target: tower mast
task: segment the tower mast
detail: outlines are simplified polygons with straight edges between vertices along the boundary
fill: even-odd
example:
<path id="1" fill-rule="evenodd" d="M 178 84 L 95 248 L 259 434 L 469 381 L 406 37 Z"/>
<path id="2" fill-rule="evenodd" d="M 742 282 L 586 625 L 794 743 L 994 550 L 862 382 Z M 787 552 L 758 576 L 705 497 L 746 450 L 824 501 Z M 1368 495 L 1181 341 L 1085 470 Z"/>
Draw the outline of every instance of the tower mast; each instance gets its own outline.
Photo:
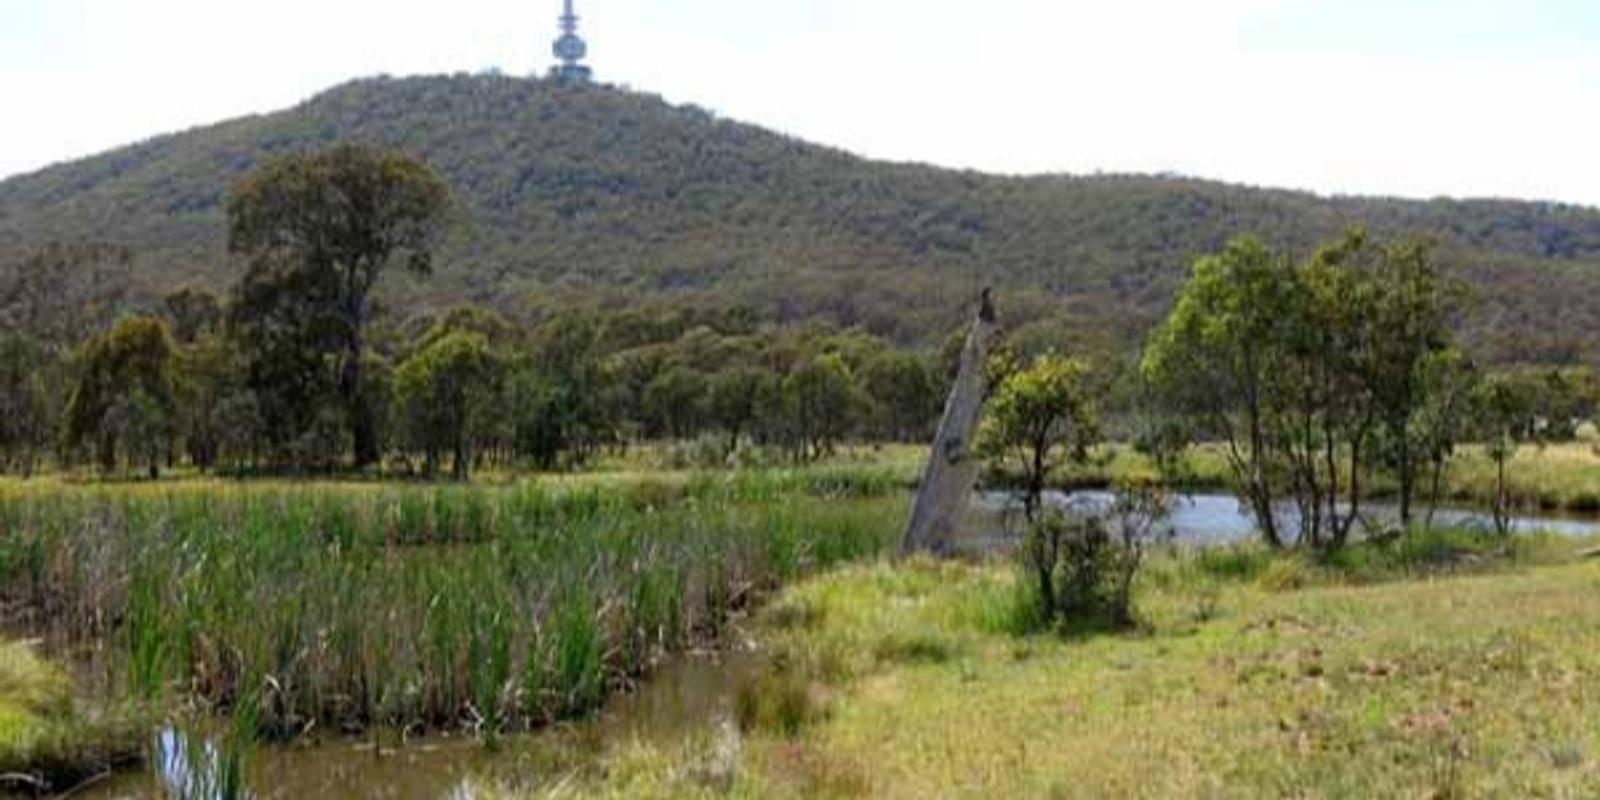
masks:
<path id="1" fill-rule="evenodd" d="M 587 44 L 579 34 L 579 17 L 575 14 L 574 0 L 564 0 L 564 12 L 559 21 L 561 33 L 553 45 L 553 52 L 559 62 L 551 72 L 559 80 L 582 83 L 587 82 L 593 77 L 591 68 L 582 63 L 587 54 Z"/>

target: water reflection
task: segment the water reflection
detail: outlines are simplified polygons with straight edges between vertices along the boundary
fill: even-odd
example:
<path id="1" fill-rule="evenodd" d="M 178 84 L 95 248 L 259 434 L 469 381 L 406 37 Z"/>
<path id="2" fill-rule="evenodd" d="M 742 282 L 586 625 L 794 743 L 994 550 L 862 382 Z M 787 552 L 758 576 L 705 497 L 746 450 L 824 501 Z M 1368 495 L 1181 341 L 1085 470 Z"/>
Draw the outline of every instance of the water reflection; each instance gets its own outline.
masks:
<path id="1" fill-rule="evenodd" d="M 160 732 L 155 741 L 150 769 L 142 774 L 129 774 L 99 785 L 76 796 L 106 800 L 226 800 L 231 796 L 258 800 L 383 798 L 387 800 L 475 800 L 470 778 L 485 768 L 492 757 L 483 746 L 469 739 L 439 739 L 376 751 L 371 743 L 345 741 L 278 748 L 263 746 L 250 750 L 242 775 L 230 774 L 237 766 L 215 736 L 169 728 Z"/>

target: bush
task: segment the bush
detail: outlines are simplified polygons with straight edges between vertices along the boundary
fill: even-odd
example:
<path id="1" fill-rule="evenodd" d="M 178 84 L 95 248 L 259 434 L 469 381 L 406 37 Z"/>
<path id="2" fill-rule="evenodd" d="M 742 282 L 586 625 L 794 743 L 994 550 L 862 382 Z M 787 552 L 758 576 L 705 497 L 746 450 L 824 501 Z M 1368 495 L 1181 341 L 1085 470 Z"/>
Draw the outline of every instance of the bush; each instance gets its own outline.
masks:
<path id="1" fill-rule="evenodd" d="M 1063 622 L 1075 625 L 1126 627 L 1134 623 L 1133 586 L 1149 544 L 1157 537 L 1159 524 L 1170 512 L 1169 495 L 1158 486 L 1147 482 L 1121 484 L 1108 514 L 1073 515 L 1051 510 L 1030 526 L 1022 553 L 1025 584 L 1033 594 L 1042 623 Z"/>
<path id="2" fill-rule="evenodd" d="M 1600 445 L 1600 428 L 1594 421 L 1587 421 L 1582 423 L 1576 428 L 1575 435 L 1575 439 L 1582 443 L 1593 445 Z"/>

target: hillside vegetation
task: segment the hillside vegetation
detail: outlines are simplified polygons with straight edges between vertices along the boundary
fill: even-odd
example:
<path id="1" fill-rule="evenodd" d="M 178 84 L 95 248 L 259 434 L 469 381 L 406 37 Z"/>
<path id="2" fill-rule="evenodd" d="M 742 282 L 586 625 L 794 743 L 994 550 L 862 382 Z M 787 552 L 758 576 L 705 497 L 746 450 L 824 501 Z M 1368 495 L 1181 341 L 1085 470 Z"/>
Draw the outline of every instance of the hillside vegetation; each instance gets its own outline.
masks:
<path id="1" fill-rule="evenodd" d="M 912 344 L 935 343 L 963 320 L 962 308 L 981 283 L 994 283 L 1013 326 L 1053 320 L 1050 329 L 1097 345 L 1132 346 L 1163 312 L 1196 253 L 1213 252 L 1235 233 L 1255 233 L 1275 245 L 1301 251 L 1355 223 L 1382 235 L 1415 233 L 1440 239 L 1446 260 L 1477 284 L 1486 313 L 1475 314 L 1468 338 L 1497 360 L 1568 362 L 1592 349 L 1596 310 L 1585 299 L 1600 289 L 1600 211 L 1512 201 L 1413 201 L 1322 197 L 1177 178 L 1128 176 L 1003 177 L 863 159 L 635 92 L 488 75 L 363 80 L 337 87 L 294 108 L 168 136 L 0 183 L 0 320 L 42 331 L 103 325 L 117 310 L 147 305 L 183 285 L 226 290 L 241 270 L 225 253 L 224 203 L 228 186 L 267 157 L 353 140 L 396 146 L 424 157 L 450 181 L 457 195 L 457 217 L 436 276 L 395 281 L 386 289 L 388 306 L 412 313 L 472 302 L 531 318 L 550 308 L 651 299 L 695 305 L 743 304 L 776 323 L 821 318 Z"/>

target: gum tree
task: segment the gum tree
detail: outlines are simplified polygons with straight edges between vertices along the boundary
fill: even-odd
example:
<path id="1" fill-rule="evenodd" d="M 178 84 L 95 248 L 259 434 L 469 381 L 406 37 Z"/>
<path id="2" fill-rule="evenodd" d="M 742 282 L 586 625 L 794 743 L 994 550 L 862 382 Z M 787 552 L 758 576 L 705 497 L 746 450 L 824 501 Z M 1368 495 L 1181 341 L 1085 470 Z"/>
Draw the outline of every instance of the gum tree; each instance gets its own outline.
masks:
<path id="1" fill-rule="evenodd" d="M 376 413 L 363 386 L 366 351 L 364 332 L 372 314 L 371 293 L 384 273 L 397 266 L 422 275 L 431 270 L 432 252 L 442 234 L 449 201 L 449 187 L 429 166 L 403 153 L 349 143 L 318 153 L 288 156 L 268 163 L 235 185 L 228 204 L 230 250 L 248 260 L 248 267 L 234 311 L 243 326 L 286 326 L 319 331 L 310 338 L 279 337 L 300 348 L 328 344 L 337 354 L 337 392 L 343 403 L 358 469 L 380 458 Z"/>

